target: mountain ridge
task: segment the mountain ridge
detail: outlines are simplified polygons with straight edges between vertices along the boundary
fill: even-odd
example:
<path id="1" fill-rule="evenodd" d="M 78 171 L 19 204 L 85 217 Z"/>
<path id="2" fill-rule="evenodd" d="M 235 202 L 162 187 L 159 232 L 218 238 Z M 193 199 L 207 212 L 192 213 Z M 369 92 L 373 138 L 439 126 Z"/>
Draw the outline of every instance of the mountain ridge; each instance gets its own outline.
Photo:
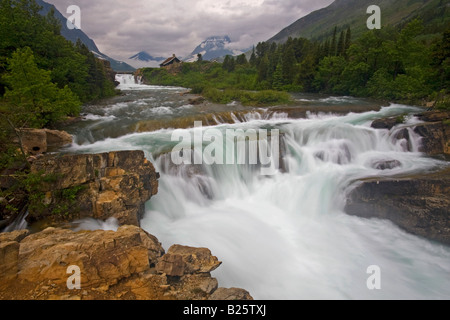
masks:
<path id="1" fill-rule="evenodd" d="M 340 30 L 350 27 L 355 38 L 359 36 L 364 32 L 368 30 L 366 24 L 368 18 L 367 9 L 370 5 L 378 5 L 381 10 L 381 14 L 382 26 L 390 25 L 394 26 L 403 24 L 417 17 L 425 18 L 430 33 L 436 33 L 443 32 L 450 23 L 450 9 L 448 1 L 440 0 L 336 0 L 327 7 L 315 11 L 299 19 L 279 32 L 268 40 L 268 42 L 285 43 L 289 37 L 295 38 L 302 37 L 314 40 L 322 41 L 331 35 L 335 26 Z"/>
<path id="2" fill-rule="evenodd" d="M 116 60 L 108 56 L 100 51 L 94 41 L 85 33 L 79 29 L 69 29 L 67 26 L 67 20 L 61 12 L 52 4 L 46 2 L 42 0 L 35 0 L 38 5 L 42 8 L 40 12 L 43 15 L 47 15 L 52 9 L 54 10 L 55 18 L 59 20 L 61 24 L 61 35 L 68 40 L 75 44 L 79 38 L 83 44 L 85 44 L 88 48 L 96 57 L 100 59 L 109 61 L 113 70 L 117 72 L 129 71 L 133 71 L 136 69 L 124 62 Z"/>

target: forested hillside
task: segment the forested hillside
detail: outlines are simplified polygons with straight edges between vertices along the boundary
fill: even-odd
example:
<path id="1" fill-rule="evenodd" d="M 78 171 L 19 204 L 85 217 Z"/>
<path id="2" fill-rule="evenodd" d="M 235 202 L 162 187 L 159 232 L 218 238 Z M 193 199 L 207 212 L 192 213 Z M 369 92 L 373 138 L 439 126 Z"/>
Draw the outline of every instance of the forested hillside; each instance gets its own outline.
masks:
<path id="1" fill-rule="evenodd" d="M 60 35 L 61 25 L 51 12 L 45 17 L 39 14 L 40 8 L 34 0 L 0 0 L 0 7 L 0 150 L 2 155 L 0 161 L 0 168 L 7 166 L 9 161 L 14 161 L 18 146 L 11 144 L 11 137 L 17 136 L 17 129 L 26 128 L 40 128 L 50 126 L 68 116 L 78 116 L 82 103 L 114 95 L 115 91 L 114 78 L 106 62 L 96 59 L 86 46 L 79 42 L 75 45 Z"/>
<path id="2" fill-rule="evenodd" d="M 424 23 L 425 27 L 425 33 L 435 35 L 444 32 L 450 23 L 450 10 L 449 1 L 445 0 L 336 0 L 330 6 L 316 11 L 300 19 L 288 26 L 267 41 L 270 42 L 285 43 L 289 37 L 295 38 L 302 37 L 313 40 L 323 41 L 332 35 L 334 29 L 330 26 L 337 26 L 339 32 L 350 27 L 355 38 L 359 38 L 363 33 L 367 31 L 366 25 L 366 21 L 369 16 L 366 12 L 368 7 L 372 5 L 376 5 L 380 7 L 381 12 L 382 26 L 402 26 L 419 17 Z"/>
<path id="3" fill-rule="evenodd" d="M 448 107 L 449 102 L 445 97 L 450 87 L 450 30 L 433 37 L 428 37 L 426 27 L 421 20 L 416 19 L 402 27 L 386 27 L 379 30 L 366 31 L 361 37 L 355 40 L 351 28 L 340 31 L 335 27 L 330 37 L 321 41 L 313 41 L 303 38 L 289 38 L 283 45 L 272 42 L 261 42 L 254 49 L 249 60 L 243 55 L 236 57 L 227 56 L 222 64 L 202 62 L 191 64 L 184 64 L 179 74 L 172 74 L 163 69 L 144 69 L 143 73 L 147 83 L 186 86 L 222 102 L 233 98 L 221 99 L 226 93 L 216 89 L 265 90 L 316 92 L 343 95 L 361 96 L 419 104 L 424 100 L 438 100 L 438 107 Z"/>

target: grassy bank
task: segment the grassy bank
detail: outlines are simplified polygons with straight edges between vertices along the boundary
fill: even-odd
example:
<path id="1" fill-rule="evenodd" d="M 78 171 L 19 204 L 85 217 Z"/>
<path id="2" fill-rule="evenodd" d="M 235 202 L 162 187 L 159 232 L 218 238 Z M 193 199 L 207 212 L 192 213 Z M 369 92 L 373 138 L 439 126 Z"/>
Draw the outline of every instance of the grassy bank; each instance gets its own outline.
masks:
<path id="1" fill-rule="evenodd" d="M 184 63 L 177 69 L 169 72 L 165 69 L 147 68 L 141 69 L 140 71 L 146 84 L 155 85 L 180 86 L 186 88 L 190 88 L 192 93 L 202 95 L 209 100 L 216 103 L 227 104 L 233 101 L 238 101 L 244 105 L 264 106 L 269 105 L 286 104 L 291 102 L 290 95 L 284 91 L 271 90 L 262 84 L 258 82 L 256 69 L 247 64 L 236 66 L 232 72 L 223 69 L 222 64 L 205 61 L 192 63 Z"/>

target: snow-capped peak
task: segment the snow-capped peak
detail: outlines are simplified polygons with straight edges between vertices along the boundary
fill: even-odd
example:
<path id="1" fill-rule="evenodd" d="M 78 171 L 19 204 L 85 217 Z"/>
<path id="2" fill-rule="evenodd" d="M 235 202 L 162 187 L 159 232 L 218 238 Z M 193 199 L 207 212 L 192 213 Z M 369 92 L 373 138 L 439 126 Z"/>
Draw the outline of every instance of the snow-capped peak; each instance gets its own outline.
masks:
<path id="1" fill-rule="evenodd" d="M 209 37 L 200 44 L 195 49 L 185 60 L 187 62 L 193 62 L 198 59 L 197 55 L 201 53 L 203 60 L 211 60 L 228 55 L 234 55 L 243 53 L 235 50 L 231 50 L 227 48 L 231 41 L 229 37 L 225 35 L 226 36 L 213 36 Z"/>

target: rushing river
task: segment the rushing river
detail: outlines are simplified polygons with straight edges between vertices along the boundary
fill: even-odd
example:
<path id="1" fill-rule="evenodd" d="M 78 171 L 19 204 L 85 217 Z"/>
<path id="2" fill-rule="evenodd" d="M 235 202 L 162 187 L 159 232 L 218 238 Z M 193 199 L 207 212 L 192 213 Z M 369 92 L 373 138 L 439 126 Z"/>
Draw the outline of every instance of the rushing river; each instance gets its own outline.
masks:
<path id="1" fill-rule="evenodd" d="M 406 115 L 405 128 L 418 121 L 413 115 L 419 111 L 416 107 L 397 105 L 378 107 L 375 102 L 347 97 L 331 97 L 296 95 L 297 107 L 251 108 L 232 103 L 228 106 L 207 104 L 190 105 L 184 88 L 148 86 L 136 84 L 131 76 L 118 75 L 124 95 L 85 108 L 84 120 L 65 129 L 75 135 L 75 143 L 65 151 L 91 153 L 121 150 L 143 150 L 161 174 L 159 191 L 146 206 L 146 214 L 140 225 L 158 238 L 166 249 L 175 244 L 209 248 L 224 264 L 212 274 L 219 280 L 220 286 L 245 288 L 257 299 L 450 299 L 450 248 L 404 232 L 390 222 L 374 219 L 369 220 L 346 215 L 343 210 L 346 196 L 356 180 L 363 178 L 423 172 L 445 166 L 442 162 L 428 158 L 419 152 L 420 140 L 410 129 L 411 142 L 395 139 L 395 130 L 375 130 L 370 127 L 373 120 L 389 116 Z M 168 154 L 176 144 L 171 138 L 175 128 L 183 128 L 177 132 L 194 133 L 194 120 L 203 121 L 203 130 L 216 129 L 219 133 L 231 129 L 277 129 L 281 134 L 282 146 L 281 169 L 271 176 L 265 176 L 250 165 L 173 165 Z M 381 270 L 381 290 L 369 290 L 367 268 L 374 265 Z M 376 170 L 374 164 L 383 160 L 398 160 L 402 166 L 389 170 Z M 295 117 L 296 112 L 316 109 L 323 112 L 305 113 L 305 117 Z M 358 113 L 344 113 L 353 107 L 364 109 Z"/>

